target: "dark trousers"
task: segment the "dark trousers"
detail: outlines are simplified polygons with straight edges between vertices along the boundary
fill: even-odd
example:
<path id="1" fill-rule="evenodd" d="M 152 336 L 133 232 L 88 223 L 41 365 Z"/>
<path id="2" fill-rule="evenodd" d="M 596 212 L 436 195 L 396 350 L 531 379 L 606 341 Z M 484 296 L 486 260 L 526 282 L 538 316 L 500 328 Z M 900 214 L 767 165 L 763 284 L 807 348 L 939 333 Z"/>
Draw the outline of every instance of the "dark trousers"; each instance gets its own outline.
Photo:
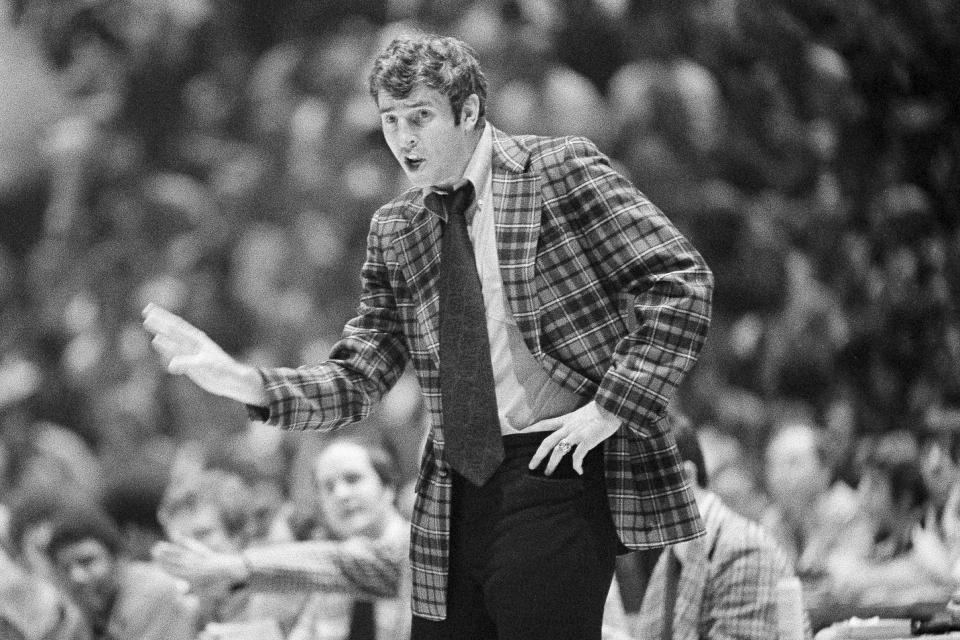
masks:
<path id="1" fill-rule="evenodd" d="M 412 640 L 600 640 L 604 605 L 614 570 L 616 554 L 621 550 L 609 511 L 604 484 L 602 446 L 591 451 L 585 460 L 583 477 L 572 469 L 569 453 L 550 477 L 526 467 L 546 433 L 534 433 L 505 436 L 506 458 L 491 480 L 479 488 L 454 473 L 446 620 L 440 622 L 413 617 Z"/>

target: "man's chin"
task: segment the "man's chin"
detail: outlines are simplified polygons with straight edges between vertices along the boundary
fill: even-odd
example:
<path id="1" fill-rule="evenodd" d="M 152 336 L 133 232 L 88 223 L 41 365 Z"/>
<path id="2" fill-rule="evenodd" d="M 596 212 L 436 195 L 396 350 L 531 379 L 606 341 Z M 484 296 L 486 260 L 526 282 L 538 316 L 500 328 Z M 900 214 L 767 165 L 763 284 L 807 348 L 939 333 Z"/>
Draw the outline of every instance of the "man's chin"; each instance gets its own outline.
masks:
<path id="1" fill-rule="evenodd" d="M 359 518 L 341 523 L 339 534 L 340 538 L 348 538 L 358 536 L 370 537 L 371 532 L 375 532 L 378 527 L 378 523 L 370 518 Z"/>
<path id="2" fill-rule="evenodd" d="M 85 611 L 89 615 L 93 617 L 102 617 L 109 614 L 109 605 L 104 598 L 97 596 L 89 596 L 85 597 L 79 596 L 74 596 L 79 607 Z"/>
<path id="3" fill-rule="evenodd" d="M 406 173 L 407 178 L 413 187 L 424 189 L 431 186 L 435 183 L 427 176 L 418 171 L 408 171 Z"/>

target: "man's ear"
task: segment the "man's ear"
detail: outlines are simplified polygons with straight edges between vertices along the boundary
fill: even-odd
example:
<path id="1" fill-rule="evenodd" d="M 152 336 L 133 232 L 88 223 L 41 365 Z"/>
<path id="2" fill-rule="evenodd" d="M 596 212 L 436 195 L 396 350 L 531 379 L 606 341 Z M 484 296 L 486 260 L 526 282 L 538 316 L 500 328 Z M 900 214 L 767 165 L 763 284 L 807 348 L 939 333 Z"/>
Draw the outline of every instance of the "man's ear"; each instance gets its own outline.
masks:
<path id="1" fill-rule="evenodd" d="M 479 98 L 475 93 L 467 97 L 462 106 L 460 123 L 465 131 L 471 131 L 476 128 L 479 118 L 479 109 L 480 105 Z"/>
<path id="2" fill-rule="evenodd" d="M 688 460 L 684 460 L 681 465 L 685 477 L 693 486 L 699 486 L 697 479 L 697 469 L 696 464 Z"/>

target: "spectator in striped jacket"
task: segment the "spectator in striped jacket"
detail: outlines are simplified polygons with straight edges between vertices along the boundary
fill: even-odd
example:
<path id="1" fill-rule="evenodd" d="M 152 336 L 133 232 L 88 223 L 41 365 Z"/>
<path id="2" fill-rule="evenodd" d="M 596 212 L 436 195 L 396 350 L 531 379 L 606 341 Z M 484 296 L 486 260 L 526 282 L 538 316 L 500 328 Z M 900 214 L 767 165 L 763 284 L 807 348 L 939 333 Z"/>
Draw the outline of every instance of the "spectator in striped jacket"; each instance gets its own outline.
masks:
<path id="1" fill-rule="evenodd" d="M 397 473 L 393 451 L 382 442 L 361 438 L 345 432 L 330 439 L 318 452 L 313 467 L 318 499 L 318 525 L 310 540 L 250 547 L 239 553 L 221 553 L 194 541 L 183 540 L 156 545 L 155 558 L 170 572 L 196 584 L 242 585 L 261 590 L 269 589 L 290 594 L 311 594 L 296 624 L 288 636 L 289 640 L 401 640 L 409 635 L 410 582 L 408 557 L 409 523 L 396 509 Z"/>
<path id="2" fill-rule="evenodd" d="M 636 568 L 638 562 L 649 562 L 649 556 L 634 554 L 620 556 L 605 613 L 604 640 L 624 640 L 628 638 L 667 638 L 683 640 L 734 638 L 762 640 L 778 637 L 778 584 L 796 577 L 789 558 L 772 537 L 755 522 L 735 513 L 707 488 L 707 471 L 696 432 L 685 419 L 678 419 L 673 428 L 685 472 L 695 487 L 694 492 L 706 529 L 705 537 L 667 547 L 656 560 L 653 569 Z M 802 619 L 801 635 L 810 638 L 809 621 Z M 646 585 L 640 584 L 650 575 Z"/>

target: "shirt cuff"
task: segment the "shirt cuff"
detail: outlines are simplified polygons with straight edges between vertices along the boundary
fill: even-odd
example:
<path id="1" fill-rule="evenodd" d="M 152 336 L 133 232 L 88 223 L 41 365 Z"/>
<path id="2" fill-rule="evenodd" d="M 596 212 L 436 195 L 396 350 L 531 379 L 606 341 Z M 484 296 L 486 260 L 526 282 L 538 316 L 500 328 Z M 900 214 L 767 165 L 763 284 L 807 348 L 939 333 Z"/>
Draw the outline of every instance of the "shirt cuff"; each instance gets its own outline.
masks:
<path id="1" fill-rule="evenodd" d="M 247 404 L 246 407 L 248 417 L 251 421 L 260 422 L 266 422 L 269 420 L 270 412 L 269 407 L 260 406 Z"/>

